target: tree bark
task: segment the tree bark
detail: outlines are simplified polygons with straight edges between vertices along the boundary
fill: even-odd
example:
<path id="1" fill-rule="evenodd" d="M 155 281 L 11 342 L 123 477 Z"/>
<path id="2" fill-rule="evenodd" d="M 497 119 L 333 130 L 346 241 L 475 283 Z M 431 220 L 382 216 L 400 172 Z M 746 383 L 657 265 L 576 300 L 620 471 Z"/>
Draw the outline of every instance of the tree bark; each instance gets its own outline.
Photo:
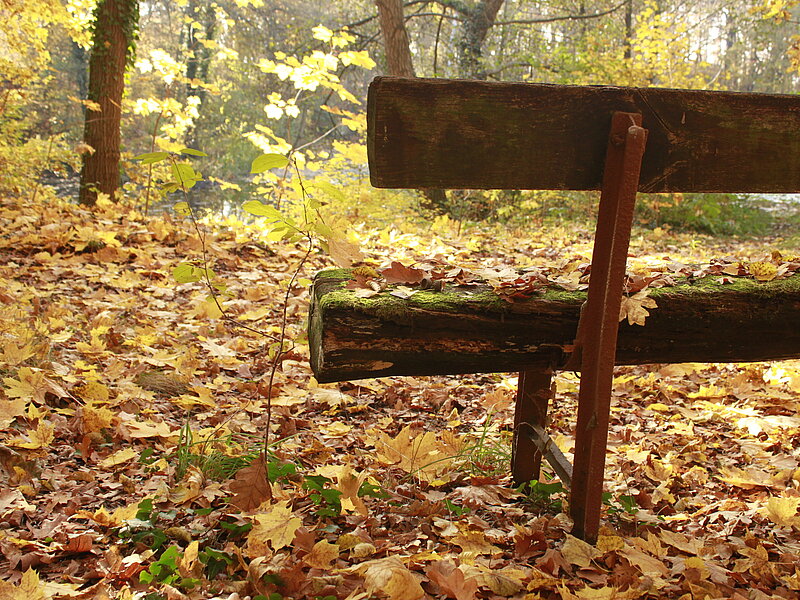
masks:
<path id="1" fill-rule="evenodd" d="M 494 295 L 488 287 L 446 287 L 443 292 L 420 291 L 405 300 L 384 292 L 370 299 L 358 298 L 353 291 L 344 289 L 347 272 L 329 271 L 318 274 L 313 288 L 309 333 L 312 369 L 320 383 L 392 375 L 422 375 L 519 371 L 551 365 L 562 368 L 571 351 L 585 293 L 550 289 L 525 301 L 510 303 Z M 651 290 L 650 296 L 659 304 L 648 316 L 644 326 L 620 323 L 616 364 L 700 362 L 738 362 L 800 358 L 800 275 L 783 280 L 764 283 L 737 277 L 733 284 L 719 285 L 713 276 L 688 284 Z"/>
<path id="2" fill-rule="evenodd" d="M 460 68 L 462 77 L 481 80 L 486 80 L 487 75 L 482 53 L 482 47 L 490 29 L 494 24 L 498 12 L 503 4 L 503 0 L 482 0 L 473 7 L 462 13 L 465 19 L 462 39 L 459 44 L 460 52 Z"/>
<path id="3" fill-rule="evenodd" d="M 415 77 L 415 72 L 410 47 L 408 34 L 405 25 L 403 6 L 403 0 L 375 0 L 378 9 L 380 24 L 383 37 L 386 60 L 389 74 L 393 76 L 411 78 Z M 439 213 L 447 212 L 447 197 L 445 191 L 440 189 L 421 189 L 420 192 L 425 199 L 425 206 Z"/>
<path id="4" fill-rule="evenodd" d="M 114 197 L 119 184 L 119 177 L 121 105 L 124 88 L 124 73 L 135 35 L 135 29 L 138 19 L 138 0 L 100 0 L 96 8 L 93 41 L 89 65 L 88 99 L 99 105 L 100 110 L 86 110 L 84 142 L 93 148 L 95 152 L 85 154 L 81 173 L 79 199 L 80 204 L 94 205 L 100 192 Z"/>
<path id="5" fill-rule="evenodd" d="M 193 0 L 189 5 L 187 11 L 191 21 L 187 24 L 186 43 L 188 55 L 186 70 L 186 94 L 187 98 L 193 96 L 198 99 L 197 112 L 202 116 L 202 109 L 207 96 L 207 89 L 201 84 L 207 81 L 212 57 L 211 49 L 202 41 L 213 41 L 217 31 L 217 19 L 214 5 L 210 3 L 200 5 L 197 0 Z M 189 128 L 186 134 L 186 145 L 191 148 L 199 149 L 202 144 L 198 138 L 198 127 L 196 119 Z M 198 22 L 202 23 L 203 35 L 198 35 Z"/>
<path id="6" fill-rule="evenodd" d="M 414 77 L 415 75 L 410 49 L 408 33 L 405 26 L 402 0 L 376 0 L 383 39 L 388 71 L 392 76 L 407 77 Z"/>

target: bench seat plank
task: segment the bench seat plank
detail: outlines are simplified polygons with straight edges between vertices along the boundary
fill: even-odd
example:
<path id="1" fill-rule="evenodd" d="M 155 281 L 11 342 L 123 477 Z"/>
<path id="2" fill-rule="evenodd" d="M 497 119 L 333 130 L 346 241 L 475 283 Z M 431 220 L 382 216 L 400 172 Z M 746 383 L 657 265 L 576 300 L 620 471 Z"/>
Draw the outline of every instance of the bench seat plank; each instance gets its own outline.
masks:
<path id="1" fill-rule="evenodd" d="M 343 289 L 350 275 L 341 269 L 319 272 L 313 286 L 309 332 L 312 370 L 320 383 L 393 375 L 423 375 L 518 371 L 543 366 L 554 361 L 555 366 L 563 365 L 575 335 L 584 293 L 552 289 L 526 300 L 510 303 L 496 296 L 488 286 L 446 287 L 442 292 L 420 291 L 405 300 L 391 295 L 388 290 L 370 299 L 358 298 L 352 290 Z M 781 280 L 764 283 L 738 277 L 733 284 L 718 284 L 712 276 L 695 282 L 652 290 L 650 296 L 658 302 L 643 326 L 620 323 L 616 364 L 703 362 L 740 362 L 800 358 L 800 274 Z"/>
<path id="2" fill-rule="evenodd" d="M 385 188 L 504 189 L 550 189 L 599 190 L 611 115 L 614 111 L 640 112 L 649 135 L 638 190 L 642 192 L 684 192 L 791 193 L 800 191 L 800 95 L 772 95 L 669 89 L 558 85 L 377 77 L 370 86 L 368 101 L 368 148 L 372 185 Z"/>

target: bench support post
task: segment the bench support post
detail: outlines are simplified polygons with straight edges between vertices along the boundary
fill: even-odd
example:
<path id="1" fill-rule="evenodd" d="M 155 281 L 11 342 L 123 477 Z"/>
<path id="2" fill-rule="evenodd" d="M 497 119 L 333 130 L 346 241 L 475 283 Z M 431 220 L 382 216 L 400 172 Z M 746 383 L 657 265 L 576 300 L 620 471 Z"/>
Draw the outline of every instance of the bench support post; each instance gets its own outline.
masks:
<path id="1" fill-rule="evenodd" d="M 549 402 L 552 395 L 552 379 L 553 371 L 550 366 L 543 369 L 520 371 L 515 409 L 514 432 L 512 451 L 512 473 L 514 484 L 518 486 L 539 478 L 543 454 L 537 445 L 533 436 L 534 428 L 545 429 Z"/>
<path id="2" fill-rule="evenodd" d="M 575 444 L 573 479 L 571 488 L 570 509 L 574 523 L 573 534 L 591 543 L 595 543 L 599 531 L 612 385 L 621 302 L 635 201 L 648 130 L 641 128 L 641 114 L 617 112 L 613 114 L 605 165 L 587 301 L 580 320 L 576 342 L 576 359 L 580 360 L 581 374 Z"/>

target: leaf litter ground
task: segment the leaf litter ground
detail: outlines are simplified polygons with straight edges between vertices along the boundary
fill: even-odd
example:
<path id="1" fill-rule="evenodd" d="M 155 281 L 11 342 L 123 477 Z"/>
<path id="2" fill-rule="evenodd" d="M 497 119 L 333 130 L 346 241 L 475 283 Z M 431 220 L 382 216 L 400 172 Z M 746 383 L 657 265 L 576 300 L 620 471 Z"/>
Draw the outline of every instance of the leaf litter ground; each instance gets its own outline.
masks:
<path id="1" fill-rule="evenodd" d="M 800 594 L 800 449 L 800 363 L 736 365 L 664 365 L 619 368 L 616 373 L 606 476 L 608 496 L 599 543 L 593 547 L 571 536 L 565 493 L 554 477 L 523 494 L 511 488 L 508 475 L 515 380 L 514 374 L 372 380 L 320 386 L 311 378 L 302 334 L 308 295 L 303 288 L 289 294 L 289 347 L 273 389 L 272 454 L 267 464 L 259 460 L 266 420 L 265 383 L 287 283 L 303 252 L 292 246 L 262 242 L 257 229 L 206 225 L 210 265 L 229 288 L 223 320 L 200 283 L 177 286 L 169 275 L 179 262 L 200 258 L 203 246 L 187 223 L 104 205 L 92 214 L 75 206 L 4 201 L 0 210 L 0 304 L 0 437 L 0 551 L 0 598 L 47 598 L 423 598 L 621 599 L 626 598 L 797 598 Z M 589 235 L 579 230 L 540 230 L 534 238 L 512 231 L 438 232 L 432 240 L 391 228 L 361 233 L 368 255 L 385 264 L 435 258 L 476 268 L 570 264 L 590 254 Z M 648 265 L 654 257 L 701 263 L 714 255 L 761 256 L 764 247 L 694 241 L 657 230 L 634 237 L 633 262 Z M 550 429 L 557 443 L 570 454 L 578 380 L 572 373 L 560 373 Z M 327 265 L 322 256 L 315 256 L 310 271 Z"/>

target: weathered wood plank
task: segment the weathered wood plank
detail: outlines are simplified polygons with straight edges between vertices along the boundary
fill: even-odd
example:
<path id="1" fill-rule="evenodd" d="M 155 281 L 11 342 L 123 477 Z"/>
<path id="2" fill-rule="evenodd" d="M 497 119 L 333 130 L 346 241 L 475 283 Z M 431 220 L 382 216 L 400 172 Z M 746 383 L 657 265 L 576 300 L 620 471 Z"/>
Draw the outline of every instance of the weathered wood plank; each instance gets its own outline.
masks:
<path id="1" fill-rule="evenodd" d="M 682 90 L 390 78 L 377 77 L 370 86 L 368 102 L 368 147 L 372 182 L 375 187 L 406 188 L 549 189 L 595 190 L 599 188 L 612 111 L 640 112 L 649 135 L 639 187 L 640 192 L 800 192 L 800 95 L 772 95 Z"/>
<path id="2" fill-rule="evenodd" d="M 309 330 L 312 368 L 319 381 L 326 382 L 392 375 L 422 375 L 517 371 L 550 365 L 563 366 L 566 356 L 564 349 L 573 343 L 584 293 L 550 291 L 523 302 L 507 303 L 484 288 L 446 287 L 443 292 L 422 291 L 405 300 L 384 293 L 366 300 L 343 288 L 341 271 L 320 273 L 314 283 Z M 732 285 L 716 285 L 708 278 L 694 283 L 651 291 L 658 304 L 643 326 L 620 324 L 616 364 L 634 364 L 696 362 L 740 362 L 800 357 L 800 274 L 786 280 L 764 283 L 743 279 Z"/>

